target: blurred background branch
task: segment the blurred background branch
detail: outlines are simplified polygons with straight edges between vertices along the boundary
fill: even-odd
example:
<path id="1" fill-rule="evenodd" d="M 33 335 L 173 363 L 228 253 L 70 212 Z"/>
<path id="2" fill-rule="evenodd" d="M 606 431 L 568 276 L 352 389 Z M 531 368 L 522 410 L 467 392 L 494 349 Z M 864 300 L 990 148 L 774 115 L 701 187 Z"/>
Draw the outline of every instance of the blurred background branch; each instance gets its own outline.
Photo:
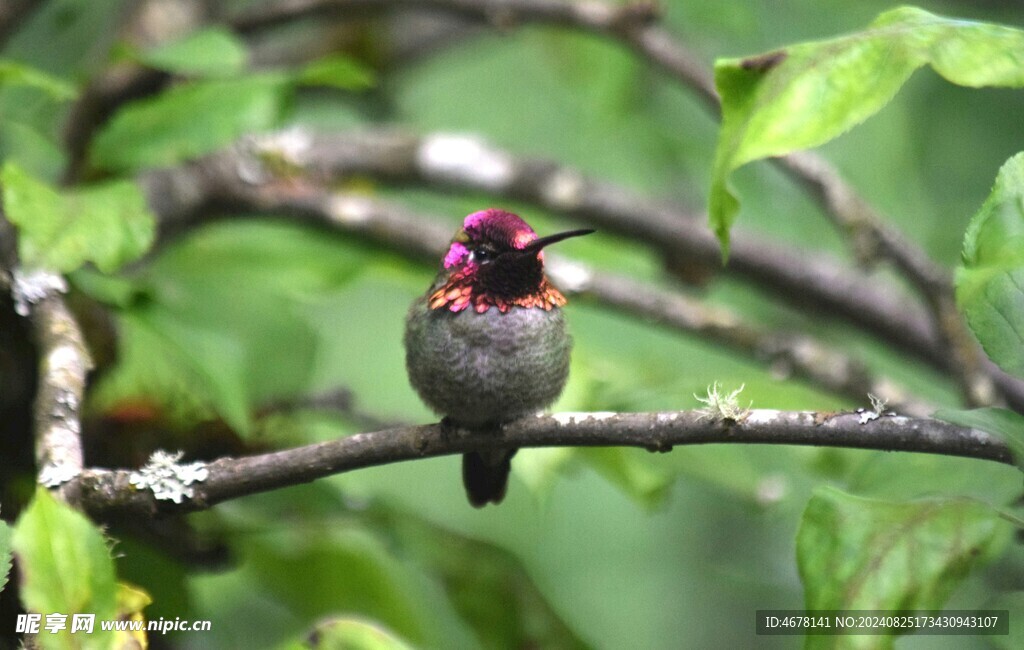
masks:
<path id="1" fill-rule="evenodd" d="M 424 12 L 450 13 L 506 30 L 528 23 L 541 23 L 585 31 L 617 40 L 636 51 L 653 65 L 660 68 L 679 82 L 693 89 L 713 111 L 718 111 L 718 101 L 713 82 L 697 56 L 680 46 L 676 38 L 657 24 L 658 10 L 654 3 L 643 1 L 620 4 L 555 0 L 272 0 L 229 18 L 235 28 L 244 33 L 275 27 L 285 22 L 302 18 L 347 17 L 397 9 L 414 9 Z"/>
<path id="2" fill-rule="evenodd" d="M 328 190 L 352 167 L 365 172 L 368 166 L 351 159 L 339 175 L 340 166 L 317 157 L 316 162 L 300 152 L 309 176 L 292 174 L 277 179 L 260 158 L 270 153 L 270 138 L 255 146 L 250 142 L 195 164 L 151 173 L 142 179 L 160 220 L 164 245 L 171 236 L 182 236 L 182 228 L 198 226 L 210 218 L 223 218 L 230 213 L 291 214 L 312 224 L 341 232 L 354 232 L 422 260 L 434 261 L 442 257 L 452 233 L 443 220 L 365 195 Z M 775 332 L 747 323 L 740 315 L 722 307 L 713 307 L 684 294 L 597 269 L 548 253 L 549 274 L 564 292 L 584 297 L 601 306 L 623 311 L 629 316 L 656 322 L 685 334 L 698 336 L 766 364 L 779 377 L 797 377 L 858 402 L 870 394 L 878 396 L 899 412 L 923 416 L 935 410 L 889 379 L 873 377 L 863 363 L 803 333 Z M 452 169 L 479 170 L 480 166 L 447 163 L 435 159 L 450 180 Z M 607 193 L 581 191 L 578 195 L 587 197 L 596 211 L 610 211 L 608 206 L 593 203 Z M 343 146 L 315 145 L 310 140 L 311 150 L 326 153 L 348 150 Z M 376 168 L 413 166 L 410 160 L 391 159 Z M 308 134 L 295 132 L 277 135 L 277 140 L 313 138 Z M 370 146 L 364 151 L 380 153 L 389 148 Z M 529 172 L 508 177 L 541 178 Z M 509 182 L 523 190 L 524 182 Z M 396 150 L 412 150 L 401 145 Z M 327 140 L 337 145 L 338 138 Z"/>
<path id="3" fill-rule="evenodd" d="M 318 182 L 331 184 L 352 177 L 371 175 L 387 182 L 414 183 L 441 190 L 481 191 L 506 200 L 525 200 L 599 228 L 603 232 L 628 237 L 666 254 L 691 255 L 712 265 L 718 254 L 718 243 L 698 219 L 677 207 L 651 201 L 610 183 L 589 179 L 577 170 L 551 162 L 519 159 L 475 137 L 434 134 L 418 137 L 392 131 L 326 134 L 291 131 L 252 140 L 243 145 L 255 149 L 247 154 L 234 150 L 187 168 L 150 173 L 143 181 L 165 232 L 173 231 L 220 200 L 230 203 L 243 193 L 249 206 L 270 208 L 288 197 L 286 183 L 259 202 L 258 178 L 268 173 L 262 166 L 261 155 L 296 168 Z M 943 370 L 951 370 L 959 361 L 942 338 L 935 338 L 926 318 L 890 280 L 863 275 L 830 257 L 810 255 L 738 230 L 733 235 L 730 262 L 721 272 L 734 273 L 771 294 L 860 327 L 887 342 L 919 356 Z M 1024 408 L 1024 384 L 988 363 L 985 370 L 1014 408 Z M 239 170 L 256 170 L 256 180 L 239 178 Z M 296 192 L 303 188 L 303 180 L 297 179 Z"/>

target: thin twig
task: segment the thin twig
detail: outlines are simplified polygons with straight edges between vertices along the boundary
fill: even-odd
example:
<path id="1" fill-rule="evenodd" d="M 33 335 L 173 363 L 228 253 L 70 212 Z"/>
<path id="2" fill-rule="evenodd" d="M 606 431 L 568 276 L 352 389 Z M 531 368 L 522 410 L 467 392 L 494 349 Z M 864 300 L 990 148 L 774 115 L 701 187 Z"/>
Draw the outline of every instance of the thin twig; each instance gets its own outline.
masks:
<path id="1" fill-rule="evenodd" d="M 861 415 L 752 410 L 738 421 L 709 418 L 703 410 L 645 413 L 565 413 L 520 420 L 504 427 L 499 435 L 479 435 L 447 429 L 438 424 L 395 428 L 249 457 L 220 459 L 205 465 L 205 478 L 190 485 L 192 497 L 179 503 L 155 499 L 151 491 L 138 489 L 129 483 L 129 471 L 89 469 L 68 487 L 86 512 L 100 520 L 202 510 L 231 499 L 307 482 L 346 471 L 416 459 L 503 448 L 633 446 L 661 452 L 670 451 L 674 446 L 717 443 L 806 445 L 931 453 L 1011 463 L 1010 453 L 1001 441 L 986 433 L 932 419 L 885 415 L 862 424 Z"/>

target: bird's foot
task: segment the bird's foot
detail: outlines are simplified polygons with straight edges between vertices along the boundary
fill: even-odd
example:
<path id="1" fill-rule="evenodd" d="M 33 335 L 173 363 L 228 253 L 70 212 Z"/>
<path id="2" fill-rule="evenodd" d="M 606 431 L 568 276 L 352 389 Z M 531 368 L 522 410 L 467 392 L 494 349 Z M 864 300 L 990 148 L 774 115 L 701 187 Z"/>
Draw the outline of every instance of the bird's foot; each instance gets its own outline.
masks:
<path id="1" fill-rule="evenodd" d="M 442 418 L 439 424 L 440 426 L 440 435 L 442 440 L 447 441 L 451 441 L 459 437 L 464 428 L 447 416 Z"/>

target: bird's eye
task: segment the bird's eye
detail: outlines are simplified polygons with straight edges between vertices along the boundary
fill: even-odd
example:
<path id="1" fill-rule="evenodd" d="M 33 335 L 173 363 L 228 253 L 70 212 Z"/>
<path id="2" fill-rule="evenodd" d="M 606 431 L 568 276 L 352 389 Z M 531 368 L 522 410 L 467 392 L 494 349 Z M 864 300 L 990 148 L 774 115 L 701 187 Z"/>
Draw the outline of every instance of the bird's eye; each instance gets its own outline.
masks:
<path id="1" fill-rule="evenodd" d="M 480 247 L 482 248 L 477 248 L 471 251 L 470 256 L 470 260 L 475 262 L 478 264 L 485 264 L 492 260 L 493 254 L 490 250 Z"/>

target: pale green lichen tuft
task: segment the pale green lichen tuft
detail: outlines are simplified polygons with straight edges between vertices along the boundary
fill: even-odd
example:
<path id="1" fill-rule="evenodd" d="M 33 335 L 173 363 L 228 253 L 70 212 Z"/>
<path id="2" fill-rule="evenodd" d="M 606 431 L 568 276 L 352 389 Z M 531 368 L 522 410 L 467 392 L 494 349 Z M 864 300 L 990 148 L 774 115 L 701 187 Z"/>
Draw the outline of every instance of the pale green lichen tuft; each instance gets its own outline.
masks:
<path id="1" fill-rule="evenodd" d="M 186 498 L 192 498 L 194 494 L 191 484 L 204 481 L 209 475 L 205 463 L 199 462 L 187 464 L 177 464 L 183 456 L 183 452 L 171 453 L 157 449 L 151 456 L 147 464 L 138 471 L 130 473 L 129 482 L 140 489 L 150 489 L 157 500 L 170 500 L 180 504 Z"/>
<path id="2" fill-rule="evenodd" d="M 887 400 L 874 395 L 868 392 L 868 396 L 871 405 L 871 409 L 857 409 L 860 415 L 858 420 L 859 424 L 866 424 L 881 417 L 884 414 L 887 407 Z"/>
<path id="3" fill-rule="evenodd" d="M 745 407 L 741 406 L 739 400 L 739 395 L 745 387 L 745 383 L 732 392 L 722 392 L 717 381 L 707 388 L 707 397 L 702 397 L 694 394 L 694 398 L 706 406 L 697 411 L 700 415 L 700 419 L 724 420 L 737 422 L 743 420 L 751 410 L 752 402 Z"/>

